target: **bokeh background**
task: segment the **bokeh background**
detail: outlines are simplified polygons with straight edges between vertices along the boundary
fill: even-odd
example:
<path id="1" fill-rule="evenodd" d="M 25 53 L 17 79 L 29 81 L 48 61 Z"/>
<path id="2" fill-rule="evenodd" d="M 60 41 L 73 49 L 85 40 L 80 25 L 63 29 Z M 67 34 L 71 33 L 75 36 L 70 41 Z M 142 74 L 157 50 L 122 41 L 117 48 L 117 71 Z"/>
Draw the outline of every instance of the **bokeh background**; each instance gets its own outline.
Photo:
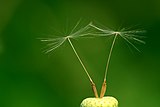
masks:
<path id="1" fill-rule="evenodd" d="M 45 46 L 38 38 L 52 37 L 52 35 L 61 36 L 65 36 L 80 18 L 87 21 L 95 21 L 112 28 L 135 26 L 146 30 L 146 45 L 138 45 L 142 53 L 135 52 L 137 51 L 133 49 L 129 49 L 124 41 L 120 39 L 117 41 L 113 52 L 111 61 L 107 78 L 108 86 L 106 95 L 110 95 L 116 97 L 119 102 L 119 107 L 160 107 L 160 41 L 160 0 L 78 0 L 80 1 L 72 0 L 0 0 L 0 107 L 79 107 L 82 100 L 87 97 L 92 97 L 93 95 L 91 90 L 89 81 L 85 73 L 68 43 L 66 42 L 59 48 L 52 53 L 48 54 L 44 54 L 42 51 Z M 107 57 L 111 39 L 105 38 L 97 38 L 95 39 L 84 39 L 72 40 L 73 43 L 92 77 L 97 85 L 98 91 L 100 91 Z"/>

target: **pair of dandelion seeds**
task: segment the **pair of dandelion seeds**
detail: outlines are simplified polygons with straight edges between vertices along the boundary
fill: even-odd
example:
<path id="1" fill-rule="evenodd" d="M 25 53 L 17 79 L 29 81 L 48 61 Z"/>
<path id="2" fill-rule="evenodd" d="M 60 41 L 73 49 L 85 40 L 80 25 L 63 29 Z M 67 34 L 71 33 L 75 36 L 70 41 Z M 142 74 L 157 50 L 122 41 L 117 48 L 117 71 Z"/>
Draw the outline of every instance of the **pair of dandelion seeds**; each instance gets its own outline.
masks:
<path id="1" fill-rule="evenodd" d="M 100 27 L 92 23 L 87 24 L 87 25 L 76 30 L 80 23 L 80 21 L 78 21 L 71 31 L 69 35 L 67 36 L 55 38 L 49 38 L 41 39 L 41 41 L 46 42 L 47 42 L 47 48 L 45 51 L 45 53 L 49 53 L 53 51 L 59 47 L 65 42 L 68 41 L 75 54 L 77 58 L 84 70 L 91 84 L 93 92 L 95 97 L 91 98 L 87 98 L 83 100 L 80 106 L 83 107 L 118 107 L 118 102 L 116 98 L 110 96 L 106 96 L 104 97 L 106 90 L 106 79 L 110 61 L 113 49 L 116 41 L 119 37 L 123 39 L 128 44 L 134 48 L 138 51 L 140 50 L 135 46 L 135 42 L 144 44 L 146 43 L 142 40 L 144 36 L 138 35 L 145 32 L 142 30 L 133 30 L 125 29 L 125 28 L 115 31 L 111 29 L 107 28 Z M 104 79 L 101 90 L 100 95 L 99 97 L 96 87 L 96 86 L 85 66 L 83 63 L 72 42 L 72 39 L 76 38 L 89 37 L 94 37 L 92 38 L 101 37 L 109 37 L 107 36 L 112 36 L 113 38 L 106 64 L 106 69 L 104 75 Z"/>

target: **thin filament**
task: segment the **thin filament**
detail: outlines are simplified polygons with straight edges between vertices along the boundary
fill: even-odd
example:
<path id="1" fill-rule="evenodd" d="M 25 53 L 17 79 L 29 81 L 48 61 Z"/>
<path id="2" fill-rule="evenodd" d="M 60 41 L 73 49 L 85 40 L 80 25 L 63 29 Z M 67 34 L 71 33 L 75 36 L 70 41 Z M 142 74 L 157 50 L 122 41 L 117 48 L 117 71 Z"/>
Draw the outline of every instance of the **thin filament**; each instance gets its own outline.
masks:
<path id="1" fill-rule="evenodd" d="M 79 61 L 87 75 L 91 83 L 93 83 L 93 81 L 90 76 L 87 70 L 82 61 L 74 47 L 70 39 L 71 38 L 67 38 L 73 50 Z"/>
<path id="2" fill-rule="evenodd" d="M 116 33 L 113 40 L 110 50 L 107 62 L 105 73 L 104 80 L 106 80 L 108 70 L 111 57 L 114 45 L 115 45 L 115 43 L 118 33 Z"/>
<path id="3" fill-rule="evenodd" d="M 100 96 L 100 98 L 103 98 L 105 94 L 106 90 L 106 86 L 107 88 L 106 83 L 106 78 L 109 65 L 111 56 L 112 54 L 113 48 L 117 37 L 118 33 L 115 33 L 115 36 L 112 43 L 109 54 L 107 62 L 105 74 L 104 79 L 104 81 L 102 85 Z"/>

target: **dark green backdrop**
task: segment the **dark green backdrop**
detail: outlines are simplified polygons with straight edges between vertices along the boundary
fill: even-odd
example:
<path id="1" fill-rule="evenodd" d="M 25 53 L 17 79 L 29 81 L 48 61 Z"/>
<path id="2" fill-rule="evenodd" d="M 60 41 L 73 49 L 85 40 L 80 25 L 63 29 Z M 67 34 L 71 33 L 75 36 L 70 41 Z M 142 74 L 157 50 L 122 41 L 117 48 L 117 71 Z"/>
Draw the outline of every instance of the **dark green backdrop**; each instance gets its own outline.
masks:
<path id="1" fill-rule="evenodd" d="M 117 41 L 114 49 L 107 78 L 108 86 L 106 95 L 111 95 L 117 98 L 119 102 L 119 107 L 160 107 L 160 32 L 160 0 L 81 0 L 77 1 L 71 0 L 0 0 L 0 107 L 78 107 L 83 99 L 87 97 L 93 96 L 88 79 L 81 66 L 68 43 L 67 42 L 53 53 L 45 54 L 42 52 L 45 45 L 36 38 L 47 37 L 50 35 L 57 34 L 60 32 L 64 34 L 69 31 L 80 18 L 87 21 L 95 21 L 112 28 L 117 28 L 120 26 L 133 26 L 135 25 L 146 30 L 146 45 L 141 45 L 137 47 L 143 52 L 139 53 L 133 49 L 130 51 L 124 41 L 120 40 Z M 99 38 L 95 39 L 84 39 L 72 40 L 77 50 L 98 87 L 98 91 L 100 89 L 103 78 L 107 56 L 110 45 L 110 40 L 106 38 Z"/>

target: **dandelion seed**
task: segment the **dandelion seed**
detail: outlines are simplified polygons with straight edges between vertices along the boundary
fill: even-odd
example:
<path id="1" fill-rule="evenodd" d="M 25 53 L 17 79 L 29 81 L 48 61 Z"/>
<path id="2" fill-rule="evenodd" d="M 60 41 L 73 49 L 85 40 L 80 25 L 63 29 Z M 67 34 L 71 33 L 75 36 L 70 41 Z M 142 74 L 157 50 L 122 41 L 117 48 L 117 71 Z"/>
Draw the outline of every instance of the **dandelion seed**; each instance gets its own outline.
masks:
<path id="1" fill-rule="evenodd" d="M 139 38 L 143 38 L 138 35 L 138 34 L 146 32 L 142 30 L 127 30 L 123 28 L 123 29 L 116 31 L 109 29 L 107 29 L 101 28 L 95 25 L 91 24 L 90 25 L 90 26 L 96 29 L 102 33 L 98 34 L 98 32 L 96 35 L 101 37 L 102 36 L 107 36 L 105 37 L 110 36 L 114 36 L 114 39 L 113 39 L 111 47 L 109 53 L 107 61 L 105 73 L 104 77 L 104 81 L 102 85 L 100 96 L 102 98 L 104 95 L 106 91 L 106 79 L 109 65 L 111 56 L 112 54 L 113 48 L 115 44 L 117 37 L 118 36 L 120 36 L 122 38 L 129 44 L 139 52 L 141 51 L 130 41 L 135 41 L 140 43 L 145 44 L 145 42 Z"/>
<path id="2" fill-rule="evenodd" d="M 75 30 L 80 23 L 81 19 L 80 21 L 78 21 L 71 31 L 68 36 L 56 38 L 41 39 L 41 41 L 46 42 L 50 42 L 47 45 L 45 52 L 46 53 L 52 52 L 53 51 L 59 47 L 67 40 L 69 43 L 71 47 L 77 58 L 84 70 L 87 75 L 92 86 L 93 91 L 96 98 L 97 97 L 98 99 L 98 95 L 97 90 L 95 84 L 92 79 L 84 64 L 83 63 L 83 62 L 77 52 L 71 40 L 69 39 L 74 38 L 87 37 L 87 36 L 92 34 L 90 30 L 91 26 L 90 28 L 89 24 L 81 28 L 76 31 Z"/>

